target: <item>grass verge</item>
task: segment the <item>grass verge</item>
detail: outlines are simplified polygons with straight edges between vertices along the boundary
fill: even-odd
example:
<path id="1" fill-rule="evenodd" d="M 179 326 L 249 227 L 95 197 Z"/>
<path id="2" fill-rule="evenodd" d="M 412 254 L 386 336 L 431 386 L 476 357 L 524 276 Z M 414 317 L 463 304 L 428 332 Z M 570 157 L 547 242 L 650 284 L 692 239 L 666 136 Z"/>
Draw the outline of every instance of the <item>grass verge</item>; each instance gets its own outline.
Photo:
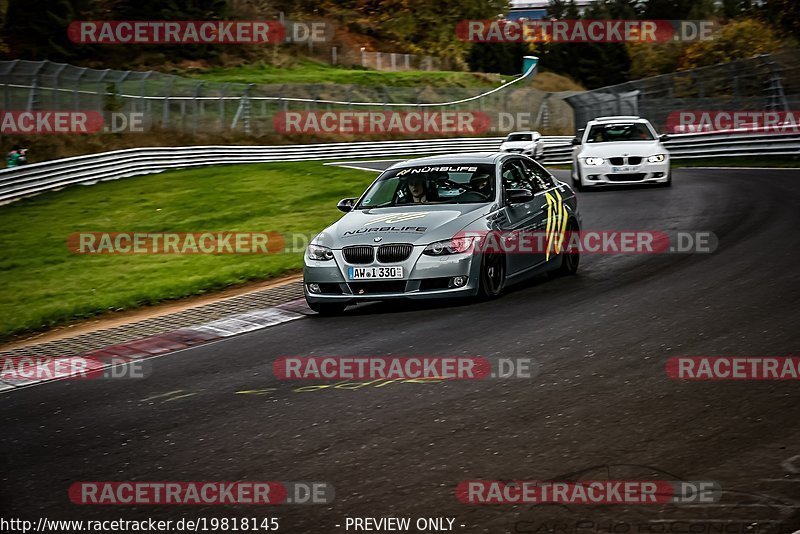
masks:
<path id="1" fill-rule="evenodd" d="M 83 187 L 72 187 L 0 207 L 0 278 L 0 340 L 109 311 L 119 311 L 216 290 L 247 281 L 275 277 L 301 268 L 302 252 L 261 255 L 77 255 L 67 249 L 67 237 L 74 232 L 147 232 L 268 231 L 309 234 L 316 233 L 340 216 L 335 206 L 338 199 L 359 194 L 375 178 L 375 173 L 323 165 L 316 162 L 224 166 L 175 171 Z"/>
<path id="2" fill-rule="evenodd" d="M 496 87 L 515 78 L 512 76 L 489 73 L 446 71 L 383 71 L 338 67 L 308 61 L 304 61 L 291 66 L 278 67 L 266 64 L 258 65 L 245 65 L 230 67 L 212 67 L 203 71 L 189 70 L 178 72 L 182 75 L 211 82 L 269 84 L 338 84 L 366 86 L 458 88 L 489 88 Z M 537 73 L 531 82 L 520 82 L 544 91 L 578 91 L 585 90 L 582 86 L 564 76 L 549 72 Z"/>

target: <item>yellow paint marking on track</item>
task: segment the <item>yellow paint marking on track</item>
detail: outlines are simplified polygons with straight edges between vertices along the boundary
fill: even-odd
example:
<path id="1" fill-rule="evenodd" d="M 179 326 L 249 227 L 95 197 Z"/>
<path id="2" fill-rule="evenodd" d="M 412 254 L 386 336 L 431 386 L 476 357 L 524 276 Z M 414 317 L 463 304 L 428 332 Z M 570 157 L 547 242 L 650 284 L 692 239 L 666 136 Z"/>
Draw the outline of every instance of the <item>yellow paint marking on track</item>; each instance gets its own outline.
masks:
<path id="1" fill-rule="evenodd" d="M 266 395 L 272 392 L 277 391 L 277 388 L 264 388 L 266 389 L 261 389 L 247 390 L 237 391 L 236 394 L 243 394 L 262 395 Z"/>
<path id="2" fill-rule="evenodd" d="M 196 395 L 196 393 L 188 393 L 186 394 L 169 398 L 164 401 L 164 402 L 168 402 L 188 397 Z"/>
<path id="3" fill-rule="evenodd" d="M 185 390 L 177 390 L 153 396 L 141 400 L 140 402 L 144 402 L 161 398 L 168 397 L 178 394 L 183 392 Z"/>

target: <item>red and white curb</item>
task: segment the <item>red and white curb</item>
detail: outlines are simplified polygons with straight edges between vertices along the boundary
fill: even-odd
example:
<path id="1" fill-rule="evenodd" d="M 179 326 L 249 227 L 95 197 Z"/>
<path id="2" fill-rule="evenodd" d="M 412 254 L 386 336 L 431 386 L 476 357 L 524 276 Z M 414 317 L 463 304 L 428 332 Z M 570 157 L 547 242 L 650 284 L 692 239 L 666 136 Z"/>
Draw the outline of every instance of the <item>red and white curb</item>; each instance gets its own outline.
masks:
<path id="1" fill-rule="evenodd" d="M 7 392 L 20 388 L 68 378 L 73 375 L 67 370 L 73 363 L 77 363 L 88 372 L 96 371 L 118 365 L 124 365 L 132 361 L 148 359 L 196 346 L 206 344 L 239 334 L 246 333 L 302 318 L 304 314 L 280 307 L 274 307 L 239 314 L 202 324 L 143 338 L 120 344 L 112 345 L 71 356 L 20 356 L 0 355 L 0 393 Z M 26 362 L 28 366 L 25 373 L 17 372 Z M 59 362 L 67 363 L 71 365 L 58 365 Z M 66 369 L 62 373 L 57 370 Z"/>

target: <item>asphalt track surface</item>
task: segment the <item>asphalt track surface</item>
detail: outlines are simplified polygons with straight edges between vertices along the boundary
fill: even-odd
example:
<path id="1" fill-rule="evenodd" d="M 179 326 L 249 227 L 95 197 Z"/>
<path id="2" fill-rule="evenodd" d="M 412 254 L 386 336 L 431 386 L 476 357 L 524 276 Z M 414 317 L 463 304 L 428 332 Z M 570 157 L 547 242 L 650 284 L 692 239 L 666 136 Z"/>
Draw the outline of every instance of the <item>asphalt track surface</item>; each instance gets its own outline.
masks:
<path id="1" fill-rule="evenodd" d="M 713 255 L 583 255 L 578 277 L 538 279 L 485 303 L 362 304 L 337 318 L 310 317 L 155 359 L 153 376 L 137 381 L 56 382 L 0 395 L 2 481 L 0 488 L 2 517 L 80 519 L 215 517 L 278 517 L 282 532 L 343 532 L 345 516 L 454 517 L 457 532 L 690 532 L 741 532 L 792 532 L 800 527 L 800 401 L 798 381 L 680 382 L 667 378 L 663 365 L 669 357 L 703 355 L 784 356 L 798 351 L 800 170 L 676 170 L 673 188 L 612 190 L 578 194 L 585 229 L 711 230 L 720 240 Z M 284 355 L 453 355 L 533 358 L 541 365 L 536 378 L 376 385 L 295 392 L 301 384 L 282 382 L 272 376 L 272 360 Z M 724 489 L 721 503 L 697 506 L 464 505 L 454 497 L 455 485 L 466 479 L 568 479 L 716 480 Z M 331 505 L 256 507 L 120 507 L 72 505 L 66 495 L 70 483 L 84 481 L 246 480 L 325 481 L 336 487 L 336 501 Z"/>

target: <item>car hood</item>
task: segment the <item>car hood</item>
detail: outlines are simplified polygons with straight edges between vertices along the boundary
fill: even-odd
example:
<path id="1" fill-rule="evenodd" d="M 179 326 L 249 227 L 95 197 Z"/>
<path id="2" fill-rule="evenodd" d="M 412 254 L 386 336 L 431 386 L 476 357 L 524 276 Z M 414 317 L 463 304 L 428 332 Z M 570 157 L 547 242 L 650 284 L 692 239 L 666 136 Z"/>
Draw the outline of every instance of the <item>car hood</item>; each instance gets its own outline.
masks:
<path id="1" fill-rule="evenodd" d="M 486 215 L 492 209 L 493 203 L 459 204 L 420 206 L 402 206 L 351 211 L 323 231 L 313 242 L 335 249 L 350 245 L 361 244 L 410 243 L 416 245 L 425 245 L 432 242 L 451 238 L 458 232 L 474 221 Z"/>
<path id="2" fill-rule="evenodd" d="M 516 148 L 523 149 L 533 145 L 537 142 L 535 141 L 513 141 L 509 142 L 505 140 L 501 145 L 502 148 Z"/>
<path id="3" fill-rule="evenodd" d="M 579 154 L 580 157 L 598 157 L 629 156 L 638 156 L 645 157 L 661 153 L 666 153 L 666 149 L 657 141 L 634 141 L 628 142 L 616 141 L 618 142 L 596 143 L 582 145 Z"/>

